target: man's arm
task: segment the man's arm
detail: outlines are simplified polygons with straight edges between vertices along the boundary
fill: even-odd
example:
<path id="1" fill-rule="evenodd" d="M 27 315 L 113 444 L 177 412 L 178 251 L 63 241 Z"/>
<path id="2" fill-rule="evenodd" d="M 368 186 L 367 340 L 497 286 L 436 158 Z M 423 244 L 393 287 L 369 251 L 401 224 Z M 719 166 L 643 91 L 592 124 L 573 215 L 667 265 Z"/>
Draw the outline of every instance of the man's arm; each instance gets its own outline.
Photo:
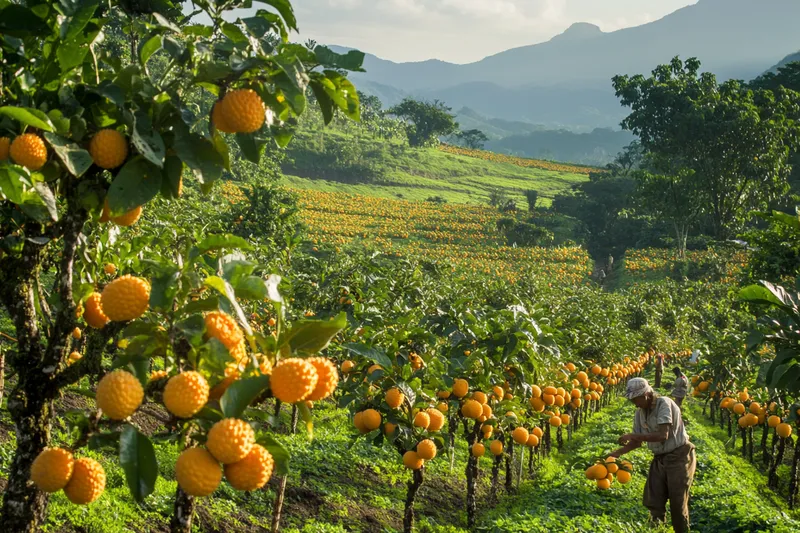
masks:
<path id="1" fill-rule="evenodd" d="M 663 442 L 668 440 L 670 424 L 659 425 L 658 431 L 650 433 L 631 433 L 622 435 L 618 440 L 622 447 L 609 454 L 614 457 L 618 457 L 639 448 L 645 442 Z"/>

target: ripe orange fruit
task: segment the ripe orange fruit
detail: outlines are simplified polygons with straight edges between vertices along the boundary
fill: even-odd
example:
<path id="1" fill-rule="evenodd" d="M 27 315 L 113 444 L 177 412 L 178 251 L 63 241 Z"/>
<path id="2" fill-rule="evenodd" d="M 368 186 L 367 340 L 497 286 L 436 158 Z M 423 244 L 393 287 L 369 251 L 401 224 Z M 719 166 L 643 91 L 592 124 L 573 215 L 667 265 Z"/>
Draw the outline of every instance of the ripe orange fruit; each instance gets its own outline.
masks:
<path id="1" fill-rule="evenodd" d="M 591 367 L 591 373 L 595 375 L 599 375 L 600 374 L 602 370 L 600 366 L 596 364 Z"/>
<path id="2" fill-rule="evenodd" d="M 101 329 L 110 321 L 107 315 L 103 311 L 101 300 L 101 293 L 93 292 L 88 298 L 85 303 L 84 318 L 89 326 L 97 329 Z"/>
<path id="3" fill-rule="evenodd" d="M 468 400 L 461 406 L 461 412 L 464 417 L 472 419 L 476 419 L 483 415 L 483 405 L 475 400 Z"/>
<path id="4" fill-rule="evenodd" d="M 711 384 L 707 381 L 702 381 L 697 386 L 700 391 L 703 392 L 707 391 L 710 385 Z"/>
<path id="5" fill-rule="evenodd" d="M 193 447 L 185 449 L 179 456 L 175 465 L 175 476 L 178 484 L 189 496 L 204 497 L 214 492 L 221 482 L 223 471 L 216 459 L 205 449 Z"/>
<path id="6" fill-rule="evenodd" d="M 9 155 L 11 140 L 7 137 L 0 137 L 0 161 L 4 161 L 8 159 Z"/>
<path id="7" fill-rule="evenodd" d="M 71 452 L 61 448 L 46 448 L 36 457 L 31 466 L 30 480 L 35 484 L 38 489 L 44 492 L 51 493 L 57 492 L 65 487 L 69 481 L 73 473 L 74 465 L 74 459 Z"/>
<path id="8" fill-rule="evenodd" d="M 553 415 L 549 420 L 550 425 L 554 427 L 558 427 L 562 425 L 562 421 L 561 417 Z"/>
<path id="9" fill-rule="evenodd" d="M 379 370 L 383 370 L 383 369 L 380 365 L 376 364 L 374 364 L 368 368 L 367 373 L 369 375 L 370 375 Z"/>
<path id="10" fill-rule="evenodd" d="M 89 147 L 89 151 L 95 164 L 104 169 L 114 169 L 123 164 L 128 154 L 128 144 L 126 139 L 122 134 L 115 130 L 109 129 L 103 129 L 96 133 L 91 140 Z"/>
<path id="11" fill-rule="evenodd" d="M 490 418 L 491 417 L 493 412 L 491 407 L 487 404 L 482 405 L 482 417 L 486 419 Z"/>
<path id="12" fill-rule="evenodd" d="M 227 123 L 225 114 L 223 111 L 223 100 L 219 100 L 215 102 L 212 110 L 211 121 L 215 128 L 220 131 L 226 133 L 235 133 L 235 130 Z"/>
<path id="13" fill-rule="evenodd" d="M 553 406 L 555 403 L 555 397 L 556 396 L 545 393 L 542 396 L 542 400 L 546 406 Z"/>
<path id="14" fill-rule="evenodd" d="M 541 439 L 543 435 L 543 431 L 541 427 L 535 426 L 537 427 L 534 427 L 531 433 L 535 435 L 539 438 Z"/>
<path id="15" fill-rule="evenodd" d="M 112 275 L 116 274 L 117 269 L 115 265 L 112 263 L 107 263 L 104 267 L 104 272 L 108 275 Z"/>
<path id="16" fill-rule="evenodd" d="M 363 425 L 367 432 L 372 431 L 379 428 L 381 424 L 381 416 L 379 412 L 371 408 L 361 412 L 363 418 L 361 418 Z"/>
<path id="17" fill-rule="evenodd" d="M 471 399 L 477 401 L 481 404 L 486 404 L 488 400 L 486 394 L 480 391 L 476 391 L 472 393 Z"/>
<path id="18" fill-rule="evenodd" d="M 750 413 L 758 415 L 761 408 L 760 404 L 757 402 L 752 402 L 749 406 L 749 411 Z"/>
<path id="19" fill-rule="evenodd" d="M 570 397 L 573 399 L 580 399 L 582 395 L 581 391 L 579 389 L 575 388 L 571 390 Z"/>
<path id="20" fill-rule="evenodd" d="M 390 408 L 395 409 L 399 408 L 405 400 L 405 396 L 398 388 L 392 388 L 387 391 L 385 396 L 385 400 L 387 404 Z"/>
<path id="21" fill-rule="evenodd" d="M 554 396 L 559 393 L 558 392 L 557 388 L 553 386 L 548 386 L 543 389 L 543 394 L 546 395 Z"/>
<path id="22" fill-rule="evenodd" d="M 540 387 L 536 385 L 532 385 L 532 391 L 531 398 L 533 399 L 537 399 L 541 397 L 542 393 L 542 391 Z M 498 395 L 498 397 L 502 398 L 502 395 Z"/>
<path id="23" fill-rule="evenodd" d="M 529 433 L 527 429 L 523 427 L 516 427 L 512 432 L 512 437 L 514 441 L 518 444 L 523 445 L 527 443 L 529 437 Z"/>
<path id="24" fill-rule="evenodd" d="M 118 216 L 111 216 L 110 207 L 106 196 L 102 213 L 99 221 L 104 223 L 110 221 L 111 221 L 120 226 L 128 227 L 136 223 L 139 219 L 143 211 L 142 206 L 138 206 Z"/>
<path id="25" fill-rule="evenodd" d="M 351 360 L 347 360 L 342 363 L 341 368 L 342 373 L 349 373 L 355 366 L 355 362 Z"/>
<path id="26" fill-rule="evenodd" d="M 274 461 L 272 456 L 266 449 L 256 443 L 245 458 L 235 463 L 225 465 L 224 470 L 225 477 L 234 489 L 242 491 L 250 491 L 259 489 L 267 483 L 272 474 L 274 466 Z"/>
<path id="27" fill-rule="evenodd" d="M 623 470 L 619 470 L 616 474 L 616 478 L 618 482 L 622 484 L 626 484 L 630 481 L 632 476 L 631 476 L 630 472 Z"/>
<path id="28" fill-rule="evenodd" d="M 74 351 L 69 354 L 68 360 L 68 364 L 72 364 L 82 359 L 82 355 L 78 352 Z"/>
<path id="29" fill-rule="evenodd" d="M 746 409 L 745 405 L 742 403 L 736 403 L 733 408 L 734 413 L 738 415 L 742 415 L 745 413 Z"/>
<path id="30" fill-rule="evenodd" d="M 419 470 L 424 465 L 424 460 L 414 451 L 406 451 L 403 456 L 403 463 L 406 468 L 413 470 Z"/>
<path id="31" fill-rule="evenodd" d="M 567 362 L 566 368 L 569 372 L 573 372 L 576 370 L 576 366 L 571 362 L 569 362 L 568 364 Z"/>
<path id="32" fill-rule="evenodd" d="M 585 474 L 588 479 L 599 480 L 604 479 L 608 476 L 609 472 L 605 465 L 599 463 L 592 466 L 587 469 Z"/>
<path id="33" fill-rule="evenodd" d="M 606 464 L 605 465 L 608 471 L 608 473 L 613 474 L 617 473 L 619 471 L 619 467 L 616 463 L 616 458 L 612 457 L 608 457 L 606 460 Z"/>
<path id="34" fill-rule="evenodd" d="M 224 372 L 224 379 L 211 388 L 209 392 L 209 400 L 219 400 L 224 394 L 233 382 L 234 383 L 240 376 L 239 368 L 235 363 L 230 363 L 226 365 Z"/>
<path id="35" fill-rule="evenodd" d="M 132 415 L 141 404 L 144 397 L 144 391 L 140 382 L 133 374 L 121 369 L 117 369 L 105 375 L 97 385 L 96 394 L 96 405 L 110 418 L 116 420 L 122 420 Z"/>
<path id="36" fill-rule="evenodd" d="M 545 407 L 545 405 L 544 401 L 540 398 L 536 398 L 532 397 L 530 400 L 530 404 L 533 410 L 537 412 L 543 412 Z"/>
<path id="37" fill-rule="evenodd" d="M 743 391 L 739 392 L 738 397 L 740 402 L 744 402 L 748 400 L 749 398 L 749 394 L 746 387 Z"/>
<path id="38" fill-rule="evenodd" d="M 597 488 L 601 490 L 606 490 L 610 488 L 611 484 L 611 480 L 605 478 L 603 479 L 596 480 Z"/>
<path id="39" fill-rule="evenodd" d="M 78 340 L 82 337 L 82 333 L 80 328 L 77 327 L 73 329 L 72 336 L 74 339 Z"/>
<path id="40" fill-rule="evenodd" d="M 164 389 L 163 396 L 164 405 L 171 413 L 180 418 L 189 418 L 200 411 L 208 401 L 210 389 L 207 381 L 201 374 L 195 371 L 185 371 L 169 379 Z"/>
<path id="41" fill-rule="evenodd" d="M 526 445 L 530 447 L 535 447 L 539 445 L 539 438 L 535 434 L 531 433 L 528 438 Z"/>
<path id="42" fill-rule="evenodd" d="M 236 133 L 251 133 L 257 131 L 264 124 L 266 111 L 264 103 L 261 98 L 256 92 L 250 89 L 237 89 L 227 93 L 223 99 L 219 118 L 221 118 L 224 126 Z"/>
<path id="43" fill-rule="evenodd" d="M 452 394 L 458 398 L 463 398 L 467 394 L 469 389 L 469 385 L 467 381 L 459 378 L 455 380 L 452 389 Z"/>
<path id="44" fill-rule="evenodd" d="M 429 416 L 430 422 L 427 428 L 428 432 L 436 432 L 442 429 L 444 424 L 445 420 L 444 414 L 436 408 L 430 408 L 425 411 Z"/>
<path id="45" fill-rule="evenodd" d="M 450 396 L 450 391 L 443 390 L 437 392 L 437 397 L 441 399 L 448 399 Z"/>
<path id="46" fill-rule="evenodd" d="M 71 502 L 75 504 L 82 505 L 90 503 L 98 499 L 104 491 L 106 482 L 106 475 L 104 470 L 100 464 L 94 459 L 84 457 L 74 461 L 72 477 L 64 488 L 64 493 Z"/>
<path id="47" fill-rule="evenodd" d="M 443 402 L 441 402 L 437 405 L 437 409 L 442 412 L 444 413 L 449 411 L 449 407 L 447 403 Z"/>
<path id="48" fill-rule="evenodd" d="M 791 436 L 792 432 L 792 427 L 787 423 L 781 423 L 776 426 L 775 430 L 777 435 L 782 438 L 787 438 Z"/>
<path id="49" fill-rule="evenodd" d="M 482 457 L 485 453 L 485 446 L 481 443 L 476 443 L 472 445 L 471 450 L 471 455 L 475 457 Z"/>
<path id="50" fill-rule="evenodd" d="M 419 442 L 416 447 L 416 451 L 419 457 L 424 460 L 430 460 L 434 459 L 437 453 L 437 449 L 435 443 L 430 439 L 426 439 Z"/>
<path id="51" fill-rule="evenodd" d="M 771 428 L 775 428 L 781 423 L 781 419 L 778 415 L 773 415 L 768 418 L 767 422 L 769 427 Z"/>
<path id="52" fill-rule="evenodd" d="M 502 455 L 504 450 L 504 446 L 502 442 L 499 440 L 493 440 L 491 444 L 490 445 L 490 451 L 491 451 L 493 455 L 497 456 Z"/>
<path id="53" fill-rule="evenodd" d="M 305 360 L 314 367 L 317 373 L 318 377 L 316 385 L 311 393 L 307 396 L 306 400 L 318 401 L 329 397 L 337 387 L 339 379 L 338 373 L 335 365 L 330 359 L 323 357 L 312 357 Z"/>
<path id="54" fill-rule="evenodd" d="M 430 416 L 427 412 L 421 411 L 415 415 L 413 422 L 413 426 L 423 429 L 427 429 L 429 426 L 431 421 Z"/>
<path id="55" fill-rule="evenodd" d="M 354 426 L 358 429 L 361 434 L 369 432 L 364 425 L 363 420 L 363 412 L 358 412 L 354 414 L 353 420 Z"/>
<path id="56" fill-rule="evenodd" d="M 384 423 L 384 433 L 388 435 L 390 435 L 394 433 L 397 428 L 397 425 L 389 422 Z"/>
<path id="57" fill-rule="evenodd" d="M 150 286 L 146 280 L 129 275 L 125 275 L 118 278 L 107 285 L 102 292 L 101 299 L 102 310 L 111 321 L 125 321 L 134 320 L 142 316 L 149 308 Z"/>
<path id="58" fill-rule="evenodd" d="M 563 425 L 569 425 L 571 421 L 571 418 L 569 414 L 563 413 L 560 417 Z"/>
<path id="59" fill-rule="evenodd" d="M 564 397 L 560 395 L 556 395 L 554 398 L 555 398 L 555 405 L 558 407 L 563 407 L 565 403 L 565 401 Z"/>
<path id="60" fill-rule="evenodd" d="M 231 316 L 221 311 L 212 311 L 204 314 L 204 321 L 206 329 L 205 337 L 208 339 L 214 338 L 220 341 L 229 351 L 237 347 L 244 339 L 244 334 L 235 319 Z"/>
<path id="61" fill-rule="evenodd" d="M 27 168 L 32 171 L 36 171 L 41 169 L 47 161 L 47 149 L 42 139 L 38 135 L 26 133 L 18 136 L 14 139 L 10 146 L 9 153 L 14 162 Z"/>
<path id="62" fill-rule="evenodd" d="M 316 369 L 307 359 L 289 358 L 280 361 L 273 369 L 270 382 L 271 389 L 274 396 L 285 403 L 295 403 L 307 399 L 316 388 L 318 377 Z"/>
<path id="63" fill-rule="evenodd" d="M 576 379 L 581 382 L 587 381 L 588 380 L 588 376 L 586 372 L 582 371 L 581 371 L 577 373 Z"/>
<path id="64" fill-rule="evenodd" d="M 505 394 L 505 392 L 502 387 L 501 387 L 497 385 L 492 388 L 492 392 L 495 398 L 499 400 L 503 398 Z M 534 386 L 534 388 L 539 388 L 535 386 Z"/>
<path id="65" fill-rule="evenodd" d="M 231 464 L 242 460 L 248 455 L 255 444 L 255 433 L 250 425 L 245 421 L 234 418 L 226 418 L 214 424 L 208 433 L 206 445 L 208 450 L 216 460 L 224 464 Z"/>

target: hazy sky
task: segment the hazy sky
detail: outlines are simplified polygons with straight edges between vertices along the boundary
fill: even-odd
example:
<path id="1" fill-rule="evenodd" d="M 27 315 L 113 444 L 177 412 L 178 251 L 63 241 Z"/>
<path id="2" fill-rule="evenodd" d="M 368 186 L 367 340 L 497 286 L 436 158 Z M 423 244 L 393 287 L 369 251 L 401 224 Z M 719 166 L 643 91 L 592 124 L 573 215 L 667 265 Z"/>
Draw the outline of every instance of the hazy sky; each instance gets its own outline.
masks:
<path id="1" fill-rule="evenodd" d="M 416 61 L 433 58 L 459 63 L 467 63 L 510 48 L 542 42 L 561 32 L 575 22 L 590 22 L 598 25 L 604 32 L 639 25 L 659 18 L 683 6 L 694 4 L 698 0 L 295 0 L 293 4 L 297 15 L 301 39 L 313 38 L 321 43 L 354 47 L 386 59 L 397 61 Z"/>

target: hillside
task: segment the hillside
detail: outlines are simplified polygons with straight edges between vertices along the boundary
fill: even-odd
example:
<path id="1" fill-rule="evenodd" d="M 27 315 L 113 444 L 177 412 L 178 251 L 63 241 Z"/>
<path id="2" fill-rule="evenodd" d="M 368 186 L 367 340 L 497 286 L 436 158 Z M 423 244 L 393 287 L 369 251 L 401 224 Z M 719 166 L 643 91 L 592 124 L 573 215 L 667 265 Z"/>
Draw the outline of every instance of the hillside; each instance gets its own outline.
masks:
<path id="1" fill-rule="evenodd" d="M 557 193 L 568 189 L 574 184 L 586 180 L 589 169 L 570 166 L 559 167 L 553 171 L 551 163 L 524 161 L 528 166 L 515 165 L 510 158 L 493 158 L 494 154 L 486 152 L 473 157 L 432 149 L 412 149 L 401 143 L 363 134 L 357 135 L 337 130 L 301 131 L 287 150 L 287 159 L 281 167 L 286 175 L 282 182 L 292 187 L 332 192 L 356 193 L 368 196 L 423 201 L 436 196 L 452 203 L 485 204 L 492 190 L 499 190 L 516 201 L 519 206 L 525 207 L 524 190 L 537 189 L 544 206 Z"/>
<path id="2" fill-rule="evenodd" d="M 511 120 L 522 120 L 550 126 L 614 127 L 624 115 L 614 96 L 609 81 L 614 74 L 649 73 L 655 65 L 667 62 L 676 55 L 698 57 L 706 70 L 716 73 L 721 78 L 751 79 L 781 59 L 790 51 L 800 49 L 800 35 L 796 30 L 796 21 L 800 19 L 800 3 L 795 0 L 772 0 L 768 2 L 755 2 L 751 0 L 700 0 L 697 4 L 686 7 L 652 23 L 607 33 L 592 25 L 578 24 L 547 42 L 506 51 L 467 65 L 457 65 L 436 60 L 411 63 L 396 63 L 368 55 L 365 64 L 366 73 L 353 76 L 357 85 L 364 80 L 384 86 L 383 95 L 393 94 L 387 87 L 396 89 L 395 96 L 404 93 L 443 100 L 456 109 L 466 106 L 486 116 Z"/>

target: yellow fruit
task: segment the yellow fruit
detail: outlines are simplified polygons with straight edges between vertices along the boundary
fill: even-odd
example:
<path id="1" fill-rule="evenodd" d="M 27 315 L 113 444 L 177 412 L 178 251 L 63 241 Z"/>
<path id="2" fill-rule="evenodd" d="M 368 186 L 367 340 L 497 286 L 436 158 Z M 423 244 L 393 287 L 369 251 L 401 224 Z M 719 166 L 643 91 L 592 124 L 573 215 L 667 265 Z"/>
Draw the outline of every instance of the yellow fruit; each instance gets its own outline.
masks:
<path id="1" fill-rule="evenodd" d="M 47 160 L 47 149 L 42 139 L 38 136 L 34 134 L 23 134 L 15 138 L 10 146 L 9 153 L 14 162 L 31 170 L 36 171 L 42 168 Z"/>
<path id="2" fill-rule="evenodd" d="M 534 427 L 532 431 L 532 434 L 536 435 L 537 437 L 541 439 L 543 435 L 543 431 L 542 428 L 537 426 L 538 427 Z"/>
<path id="3" fill-rule="evenodd" d="M 104 272 L 108 275 L 112 275 L 116 274 L 117 269 L 115 265 L 113 263 L 109 263 L 105 265 L 104 266 Z"/>
<path id="4" fill-rule="evenodd" d="M 115 130 L 109 129 L 103 129 L 96 133 L 92 139 L 89 146 L 89 151 L 95 164 L 104 169 L 113 169 L 119 167 L 124 162 L 128 155 L 128 144 L 126 139 L 122 134 Z"/>
<path id="5" fill-rule="evenodd" d="M 138 206 L 118 216 L 111 216 L 110 207 L 106 196 L 102 213 L 99 221 L 104 223 L 110 221 L 111 221 L 120 226 L 128 227 L 136 223 L 141 216 L 143 210 L 142 206 Z"/>
<path id="6" fill-rule="evenodd" d="M 431 421 L 430 416 L 427 412 L 420 411 L 416 414 L 413 421 L 414 426 L 420 428 L 425 429 L 429 427 Z"/>
<path id="7" fill-rule="evenodd" d="M 469 389 L 469 385 L 467 381 L 463 379 L 455 379 L 452 390 L 454 396 L 458 398 L 463 398 L 467 394 Z"/>
<path id="8" fill-rule="evenodd" d="M 492 390 L 493 395 L 498 399 L 502 399 L 504 397 L 505 393 L 505 392 L 502 387 L 498 386 L 494 386 Z"/>
<path id="9" fill-rule="evenodd" d="M 493 440 L 490 446 L 490 451 L 491 451 L 493 455 L 497 456 L 502 455 L 504 450 L 504 446 L 502 442 L 499 440 Z"/>
<path id="10" fill-rule="evenodd" d="M 464 417 L 472 419 L 476 419 L 483 415 L 483 405 L 475 400 L 468 400 L 462 405 L 461 412 Z"/>
<path id="11" fill-rule="evenodd" d="M 609 473 L 607 468 L 602 464 L 596 464 L 589 468 L 586 472 L 586 477 L 589 479 L 598 480 L 605 479 Z"/>
<path id="12" fill-rule="evenodd" d="M 220 341 L 229 351 L 234 349 L 242 343 L 244 336 L 242 331 L 234 318 L 226 313 L 219 311 L 213 311 L 205 314 L 204 319 L 206 330 L 206 339 L 214 338 Z"/>
<path id="13" fill-rule="evenodd" d="M 0 137 L 0 161 L 6 161 L 9 157 L 9 153 L 11 141 L 8 137 Z"/>
<path id="14" fill-rule="evenodd" d="M 549 420 L 550 425 L 554 427 L 558 427 L 562 425 L 562 421 L 561 417 L 553 415 Z"/>
<path id="15" fill-rule="evenodd" d="M 437 392 L 437 397 L 441 399 L 448 399 L 450 396 L 450 391 L 443 390 Z"/>
<path id="16" fill-rule="evenodd" d="M 513 440 L 518 444 L 523 445 L 527 443 L 529 437 L 529 433 L 527 429 L 523 427 L 518 427 L 513 430 L 512 435 Z"/>
<path id="17" fill-rule="evenodd" d="M 341 371 L 344 373 L 349 373 L 355 366 L 355 362 L 350 360 L 347 360 L 342 363 L 341 367 Z"/>
<path id="18" fill-rule="evenodd" d="M 583 382 L 588 380 L 588 376 L 586 372 L 583 371 L 579 371 L 581 372 L 578 372 L 576 378 L 579 382 L 583 383 Z"/>
<path id="19" fill-rule="evenodd" d="M 531 433 L 528 438 L 526 445 L 530 447 L 535 447 L 539 445 L 539 438 L 535 434 Z"/>
<path id="20" fill-rule="evenodd" d="M 430 422 L 427 428 L 428 432 L 436 432 L 442 429 L 444 424 L 445 420 L 444 414 L 439 410 L 435 408 L 430 408 L 425 411 L 429 416 Z"/>
<path id="21" fill-rule="evenodd" d="M 532 388 L 531 399 L 537 399 L 541 397 L 542 393 L 542 391 L 540 387 L 536 385 L 533 385 Z M 498 397 L 502 398 L 502 395 Z"/>
<path id="22" fill-rule="evenodd" d="M 471 399 L 477 401 L 481 404 L 486 404 L 488 400 L 486 394 L 480 391 L 477 391 L 472 393 Z"/>
<path id="23" fill-rule="evenodd" d="M 492 409 L 488 404 L 484 404 L 482 407 L 482 417 L 486 418 L 487 419 L 491 417 L 492 415 Z"/>
<path id="24" fill-rule="evenodd" d="M 547 395 L 554 396 L 559 393 L 558 392 L 557 388 L 553 386 L 548 386 L 543 389 L 543 395 Z"/>
<path id="25" fill-rule="evenodd" d="M 406 468 L 413 470 L 419 470 L 424 465 L 424 460 L 414 451 L 406 451 L 403 456 L 403 463 Z"/>
<path id="26" fill-rule="evenodd" d="M 57 492 L 65 487 L 69 481 L 73 473 L 74 465 L 74 458 L 70 451 L 60 448 L 46 448 L 36 457 L 31 466 L 31 472 L 30 479 L 40 491 L 51 493 Z"/>
<path id="27" fill-rule="evenodd" d="M 96 394 L 97 407 L 110 418 L 116 420 L 122 420 L 132 415 L 141 404 L 144 397 L 144 391 L 140 382 L 134 375 L 124 370 L 119 369 L 106 374 L 97 385 Z"/>
<path id="28" fill-rule="evenodd" d="M 615 463 L 615 458 L 611 457 L 610 457 L 606 459 L 606 465 L 605 465 L 608 471 L 608 473 L 612 474 L 616 474 L 619 470 L 619 466 Z"/>
<path id="29" fill-rule="evenodd" d="M 745 413 L 746 409 L 745 405 L 742 403 L 736 403 L 733 408 L 734 413 L 738 415 L 742 415 Z"/>
<path id="30" fill-rule="evenodd" d="M 98 329 L 102 329 L 109 321 L 109 319 L 103 311 L 100 293 L 94 292 L 88 298 L 85 303 L 84 318 L 89 326 Z"/>
<path id="31" fill-rule="evenodd" d="M 387 404 L 390 408 L 395 409 L 399 408 L 405 400 L 405 396 L 398 388 L 392 388 L 387 391 L 385 396 L 385 400 Z"/>
<path id="32" fill-rule="evenodd" d="M 227 123 L 225 114 L 223 111 L 223 100 L 218 100 L 214 105 L 211 116 L 211 122 L 217 130 L 227 133 L 235 133 L 235 130 Z"/>
<path id="33" fill-rule="evenodd" d="M 73 472 L 69 481 L 64 488 L 64 492 L 68 499 L 74 504 L 83 505 L 93 502 L 99 498 L 104 491 L 106 482 L 106 475 L 104 470 L 98 462 L 90 458 L 81 458 L 74 461 Z"/>
<path id="34" fill-rule="evenodd" d="M 560 395 L 556 395 L 555 398 L 555 405 L 558 407 L 563 407 L 565 403 L 565 401 L 564 397 Z"/>
<path id="35" fill-rule="evenodd" d="M 102 310 L 111 321 L 125 321 L 134 320 L 142 316 L 149 307 L 150 285 L 146 280 L 128 275 L 125 275 L 114 280 L 103 289 L 101 300 Z"/>
<path id="36" fill-rule="evenodd" d="M 376 364 L 374 364 L 368 368 L 367 373 L 369 375 L 370 375 L 374 372 L 378 371 L 379 370 L 383 370 L 383 369 L 380 365 Z"/>
<path id="37" fill-rule="evenodd" d="M 225 477 L 234 489 L 242 491 L 251 491 L 259 489 L 265 485 L 269 480 L 272 474 L 274 466 L 274 461 L 272 456 L 266 449 L 256 443 L 245 458 L 235 463 L 225 465 L 224 470 Z"/>
<path id="38" fill-rule="evenodd" d="M 748 409 L 750 413 L 758 415 L 761 408 L 760 404 L 757 402 L 751 402 Z"/>
<path id="39" fill-rule="evenodd" d="M 769 427 L 771 428 L 775 428 L 781 423 L 781 419 L 778 415 L 773 415 L 768 418 L 767 422 Z"/>
<path id="40" fill-rule="evenodd" d="M 571 421 L 571 418 L 569 414 L 564 413 L 560 416 L 563 425 L 569 425 Z"/>
<path id="41" fill-rule="evenodd" d="M 78 352 L 74 351 L 69 354 L 68 360 L 68 364 L 71 364 L 78 361 L 82 359 L 82 355 Z"/>
<path id="42" fill-rule="evenodd" d="M 555 403 L 555 396 L 547 393 L 542 394 L 542 400 L 546 406 L 553 406 Z"/>
<path id="43" fill-rule="evenodd" d="M 602 370 L 600 366 L 596 364 L 591 367 L 591 373 L 595 375 L 599 375 L 600 374 Z"/>
<path id="44" fill-rule="evenodd" d="M 435 443 L 430 439 L 425 439 L 417 444 L 416 451 L 419 457 L 424 460 L 430 460 L 434 459 L 437 453 L 437 449 Z"/>
<path id="45" fill-rule="evenodd" d="M 289 358 L 281 361 L 273 368 L 270 384 L 273 395 L 280 400 L 287 403 L 294 403 L 307 399 L 316 388 L 318 377 L 316 369 L 307 359 Z"/>
<path id="46" fill-rule="evenodd" d="M 601 490 L 605 490 L 609 489 L 611 485 L 611 481 L 609 479 L 605 478 L 597 480 L 596 485 L 597 483 L 597 488 Z"/>
<path id="47" fill-rule="evenodd" d="M 77 327 L 73 329 L 72 336 L 74 339 L 78 340 L 82 337 L 82 333 L 80 328 Z"/>
<path id="48" fill-rule="evenodd" d="M 530 404 L 533 410 L 537 412 L 543 412 L 545 405 L 544 401 L 540 398 L 537 398 L 533 397 L 530 400 Z"/>
<path id="49" fill-rule="evenodd" d="M 703 381 L 699 383 L 698 388 L 701 392 L 703 392 L 707 391 L 710 385 L 711 384 L 707 381 Z"/>
<path id="50" fill-rule="evenodd" d="M 251 426 L 243 420 L 232 418 L 228 418 L 215 423 L 209 431 L 206 446 L 208 450 L 216 460 L 224 464 L 230 464 L 243 460 L 251 450 L 255 443 L 255 434 Z"/>
<path id="51" fill-rule="evenodd" d="M 205 449 L 193 447 L 185 449 L 178 458 L 175 465 L 175 476 L 178 484 L 189 496 L 204 497 L 214 492 L 221 482 L 223 471 L 216 459 Z"/>
<path id="52" fill-rule="evenodd" d="M 437 405 L 437 409 L 442 412 L 444 413 L 449 411 L 449 407 L 447 403 L 443 402 L 441 402 Z"/>
<path id="53" fill-rule="evenodd" d="M 781 423 L 776 426 L 776 433 L 779 437 L 783 438 L 787 438 L 791 436 L 792 432 L 792 427 L 787 423 Z"/>
<path id="54" fill-rule="evenodd" d="M 339 379 L 338 373 L 335 365 L 330 359 L 323 357 L 312 357 L 305 360 L 315 368 L 318 377 L 316 385 L 311 393 L 306 399 L 313 401 L 318 401 L 329 397 L 337 387 Z"/>
<path id="55" fill-rule="evenodd" d="M 566 368 L 569 372 L 573 372 L 576 370 L 576 366 L 573 363 L 569 362 L 571 363 L 567 363 Z"/>
<path id="56" fill-rule="evenodd" d="M 481 443 L 476 443 L 472 445 L 471 450 L 471 455 L 475 457 L 482 457 L 485 453 L 485 446 Z"/>
<path id="57" fill-rule="evenodd" d="M 195 371 L 186 371 L 172 377 L 167 383 L 164 389 L 163 396 L 164 405 L 171 413 L 180 418 L 189 418 L 200 411 L 208 401 L 210 391 L 208 382 L 201 374 Z"/>
<path id="58" fill-rule="evenodd" d="M 263 101 L 257 93 L 250 89 L 239 89 L 237 90 L 229 91 L 222 100 L 222 108 L 219 116 L 222 120 L 224 126 L 236 133 L 251 133 L 261 128 L 265 121 L 266 110 Z"/>
<path id="59" fill-rule="evenodd" d="M 627 484 L 631 479 L 631 473 L 624 470 L 619 470 L 616 475 L 616 478 L 618 482 L 622 484 Z"/>
<path id="60" fill-rule="evenodd" d="M 362 423 L 367 432 L 372 431 L 379 428 L 381 424 L 381 416 L 379 412 L 374 409 L 367 409 L 361 413 L 362 415 Z"/>
<path id="61" fill-rule="evenodd" d="M 394 433 L 397 428 L 397 425 L 392 423 L 388 422 L 384 424 L 384 433 L 388 435 L 390 435 Z"/>

